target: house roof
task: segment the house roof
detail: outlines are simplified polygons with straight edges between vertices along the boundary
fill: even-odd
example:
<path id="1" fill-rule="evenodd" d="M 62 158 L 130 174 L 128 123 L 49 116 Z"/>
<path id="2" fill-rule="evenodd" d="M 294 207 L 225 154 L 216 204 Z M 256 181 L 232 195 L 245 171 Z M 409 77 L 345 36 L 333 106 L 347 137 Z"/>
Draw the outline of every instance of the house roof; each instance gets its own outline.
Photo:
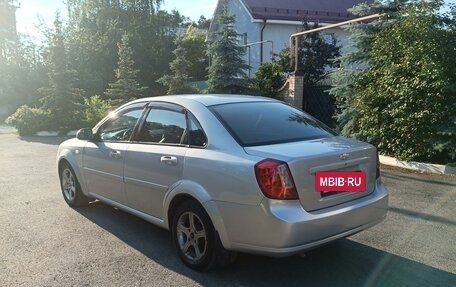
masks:
<path id="1" fill-rule="evenodd" d="M 310 22 L 327 23 L 337 23 L 356 18 L 357 17 L 346 10 L 361 3 L 373 3 L 375 0 L 234 0 L 242 3 L 254 20 L 278 20 L 283 21 L 286 25 L 286 21 L 295 22 L 302 22 L 306 21 Z M 218 29 L 218 24 L 216 20 L 217 16 L 221 11 L 225 0 L 218 0 L 214 15 L 210 25 L 206 41 L 213 41 L 213 32 Z"/>
<path id="2" fill-rule="evenodd" d="M 328 23 L 332 23 L 339 22 L 355 18 L 355 16 L 346 10 L 360 3 L 372 3 L 374 0 L 279 0 L 241 0 L 254 19 L 284 20 L 287 21 L 306 21 Z"/>

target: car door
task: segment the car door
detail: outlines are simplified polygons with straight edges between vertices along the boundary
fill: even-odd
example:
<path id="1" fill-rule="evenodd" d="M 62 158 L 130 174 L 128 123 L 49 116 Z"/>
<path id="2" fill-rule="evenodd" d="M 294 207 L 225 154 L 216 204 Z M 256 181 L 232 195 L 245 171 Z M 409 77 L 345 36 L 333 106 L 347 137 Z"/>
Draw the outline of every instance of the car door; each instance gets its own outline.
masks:
<path id="1" fill-rule="evenodd" d="M 162 103 L 151 106 L 144 117 L 145 118 L 136 136 L 126 151 L 124 172 L 125 180 L 125 188 L 128 200 L 129 206 L 135 209 L 155 217 L 159 219 L 163 219 L 163 204 L 164 196 L 171 186 L 179 181 L 182 177 L 185 153 L 188 147 L 187 142 L 187 132 L 186 113 L 183 108 L 175 105 Z"/>
<path id="2" fill-rule="evenodd" d="M 98 197 L 114 201 L 118 203 L 126 205 L 127 203 L 124 187 L 123 170 L 123 166 L 125 158 L 125 152 L 129 144 L 130 137 L 144 110 L 145 103 L 129 106 L 108 118 L 98 129 L 96 133 L 97 140 L 89 142 L 85 145 L 83 156 L 83 171 L 86 184 L 88 191 Z"/>

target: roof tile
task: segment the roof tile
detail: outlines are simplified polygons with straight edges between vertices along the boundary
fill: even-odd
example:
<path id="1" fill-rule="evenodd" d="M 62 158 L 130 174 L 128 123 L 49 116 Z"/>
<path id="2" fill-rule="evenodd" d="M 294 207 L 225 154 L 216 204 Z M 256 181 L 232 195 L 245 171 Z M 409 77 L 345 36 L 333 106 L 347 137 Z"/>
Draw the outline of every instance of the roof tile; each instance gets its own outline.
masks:
<path id="1" fill-rule="evenodd" d="M 255 19 L 270 19 L 277 20 L 300 21 L 315 21 L 329 23 L 342 21 L 354 18 L 356 17 L 346 10 L 360 3 L 372 3 L 372 0 L 279 0 L 242 0 L 245 5 Z"/>

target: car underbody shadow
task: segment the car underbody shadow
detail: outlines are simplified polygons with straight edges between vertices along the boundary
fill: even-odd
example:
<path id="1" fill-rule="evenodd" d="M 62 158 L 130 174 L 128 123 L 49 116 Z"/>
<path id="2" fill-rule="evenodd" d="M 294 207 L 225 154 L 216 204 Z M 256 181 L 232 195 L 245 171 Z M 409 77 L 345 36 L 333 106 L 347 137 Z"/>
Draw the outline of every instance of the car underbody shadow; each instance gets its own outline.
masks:
<path id="1" fill-rule="evenodd" d="M 127 213 L 97 201 L 84 208 L 75 209 L 79 213 L 91 221 L 112 234 L 153 261 L 171 270 L 192 279 L 204 286 L 276 286 L 280 285 L 289 286 L 451 286 L 456 280 L 456 275 L 442 270 L 347 239 L 342 239 L 335 242 L 307 252 L 305 256 L 295 256 L 278 259 L 254 255 L 240 254 L 234 264 L 205 273 L 196 272 L 183 265 L 175 252 L 169 232 Z"/>

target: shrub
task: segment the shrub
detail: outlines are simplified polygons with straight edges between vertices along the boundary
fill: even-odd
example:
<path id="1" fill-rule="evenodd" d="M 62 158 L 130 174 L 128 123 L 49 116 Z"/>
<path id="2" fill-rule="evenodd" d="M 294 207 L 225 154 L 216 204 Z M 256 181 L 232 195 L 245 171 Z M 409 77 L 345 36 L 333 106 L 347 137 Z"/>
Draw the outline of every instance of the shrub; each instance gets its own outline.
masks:
<path id="1" fill-rule="evenodd" d="M 14 126 L 18 131 L 21 136 L 28 135 L 32 135 L 40 131 L 47 130 L 52 130 L 54 126 L 53 126 L 50 113 L 46 110 L 39 108 L 34 108 L 24 105 L 20 107 L 4 121 L 6 124 Z"/>
<path id="2" fill-rule="evenodd" d="M 262 64 L 254 74 L 254 78 L 252 82 L 250 87 L 253 93 L 257 95 L 275 98 L 279 98 L 279 90 L 284 84 L 286 80 L 285 75 L 283 71 L 283 67 L 276 61 L 271 62 Z"/>

